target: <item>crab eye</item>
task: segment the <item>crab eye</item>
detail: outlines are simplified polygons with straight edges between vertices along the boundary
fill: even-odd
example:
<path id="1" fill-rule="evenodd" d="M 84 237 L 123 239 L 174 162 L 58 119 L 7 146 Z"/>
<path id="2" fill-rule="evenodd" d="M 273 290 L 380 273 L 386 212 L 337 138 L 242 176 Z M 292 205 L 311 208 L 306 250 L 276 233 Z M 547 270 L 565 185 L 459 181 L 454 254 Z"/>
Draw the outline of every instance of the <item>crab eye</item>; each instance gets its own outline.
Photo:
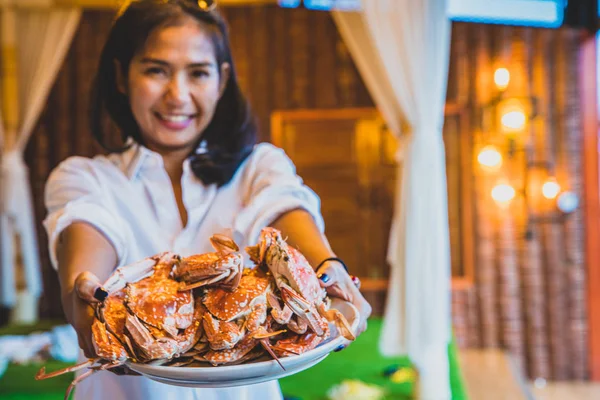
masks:
<path id="1" fill-rule="evenodd" d="M 289 256 L 285 255 L 284 257 L 284 261 L 287 262 L 289 261 Z"/>

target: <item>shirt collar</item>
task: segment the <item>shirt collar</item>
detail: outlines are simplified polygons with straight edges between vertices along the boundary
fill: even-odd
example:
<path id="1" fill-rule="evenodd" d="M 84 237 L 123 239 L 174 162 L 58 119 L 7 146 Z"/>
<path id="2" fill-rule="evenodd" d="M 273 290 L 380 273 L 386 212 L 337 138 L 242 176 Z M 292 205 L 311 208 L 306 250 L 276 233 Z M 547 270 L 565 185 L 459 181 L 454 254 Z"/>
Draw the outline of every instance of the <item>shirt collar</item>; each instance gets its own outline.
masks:
<path id="1" fill-rule="evenodd" d="M 130 180 L 134 180 L 145 166 L 152 166 L 154 167 L 159 166 L 164 168 L 162 157 L 157 153 L 137 143 L 133 142 L 129 148 L 122 155 L 123 159 L 124 171 L 126 175 Z M 188 157 L 183 164 L 184 175 L 187 175 L 191 169 L 190 160 Z"/>

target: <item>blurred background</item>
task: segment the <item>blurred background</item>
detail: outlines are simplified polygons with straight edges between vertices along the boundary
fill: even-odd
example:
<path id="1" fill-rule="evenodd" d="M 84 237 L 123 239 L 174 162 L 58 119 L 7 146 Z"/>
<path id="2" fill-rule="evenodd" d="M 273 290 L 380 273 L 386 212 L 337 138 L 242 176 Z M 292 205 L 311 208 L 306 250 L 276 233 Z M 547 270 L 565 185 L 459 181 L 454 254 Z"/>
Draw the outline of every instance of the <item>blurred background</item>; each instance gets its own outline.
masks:
<path id="1" fill-rule="evenodd" d="M 455 345 L 462 360 L 461 375 L 472 392 L 473 380 L 513 382 L 524 398 L 600 399 L 600 389 L 594 382 L 600 380 L 600 226 L 598 156 L 598 93 L 597 32 L 598 6 L 595 1 L 529 0 L 448 1 L 448 15 L 452 22 L 443 133 L 447 187 L 451 282 L 451 319 Z M 363 281 L 362 291 L 374 307 L 374 319 L 384 317 L 390 274 L 387 258 L 398 174 L 398 150 L 402 145 L 379 110 L 330 11 L 355 10 L 360 1 L 222 0 L 218 3 L 230 26 L 233 50 L 240 82 L 257 115 L 261 139 L 284 148 L 297 166 L 298 174 L 320 195 L 328 236 L 334 249 Z M 111 0 L 0 0 L 4 38 L 14 35 L 8 27 L 24 15 L 51 7 L 81 10 L 70 42 L 64 45 L 64 57 L 34 120 L 23 153 L 29 179 L 43 291 L 32 307 L 25 298 L 1 308 L 1 326 L 33 326 L 45 321 L 64 322 L 57 276 L 49 264 L 45 233 L 41 223 L 44 217 L 43 188 L 51 170 L 70 155 L 92 156 L 102 151 L 89 134 L 87 114 L 89 90 L 98 58 L 119 2 Z M 21 97 L 16 115 L 12 90 L 11 50 L 2 51 L 3 114 L 6 133 L 32 105 Z M 27 290 L 26 257 L 19 229 L 2 250 L 10 248 L 16 293 Z M 489 386 L 487 396 L 471 395 L 475 399 L 495 399 Z M 488 378 L 471 375 L 486 372 Z"/>

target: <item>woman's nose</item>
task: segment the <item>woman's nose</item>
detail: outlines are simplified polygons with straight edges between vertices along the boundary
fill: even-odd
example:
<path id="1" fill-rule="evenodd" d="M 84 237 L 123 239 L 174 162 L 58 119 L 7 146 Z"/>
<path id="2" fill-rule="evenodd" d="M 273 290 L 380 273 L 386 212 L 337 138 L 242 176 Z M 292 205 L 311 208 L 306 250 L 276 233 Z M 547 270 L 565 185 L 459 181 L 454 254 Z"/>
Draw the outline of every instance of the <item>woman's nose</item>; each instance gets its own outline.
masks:
<path id="1" fill-rule="evenodd" d="M 190 96 L 190 92 L 188 82 L 184 78 L 178 77 L 174 77 L 169 83 L 167 90 L 166 96 L 166 100 L 174 104 L 179 104 L 184 103 L 188 100 Z"/>

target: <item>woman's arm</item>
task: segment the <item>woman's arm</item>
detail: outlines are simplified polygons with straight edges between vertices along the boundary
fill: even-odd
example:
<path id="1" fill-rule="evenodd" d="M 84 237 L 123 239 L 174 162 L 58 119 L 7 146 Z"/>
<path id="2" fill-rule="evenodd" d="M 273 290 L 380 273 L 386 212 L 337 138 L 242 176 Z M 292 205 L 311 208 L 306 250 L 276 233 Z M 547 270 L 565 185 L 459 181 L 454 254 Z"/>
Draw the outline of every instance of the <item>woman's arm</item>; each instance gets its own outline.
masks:
<path id="1" fill-rule="evenodd" d="M 283 214 L 269 225 L 281 231 L 283 236 L 287 243 L 298 249 L 307 259 L 312 266 L 316 268 L 324 259 L 335 256 L 326 237 L 320 231 L 310 213 L 302 209 L 296 209 Z"/>
<path id="2" fill-rule="evenodd" d="M 93 294 L 96 288 L 107 279 L 117 264 L 117 254 L 113 246 L 106 237 L 95 228 L 85 222 L 74 222 L 61 233 L 57 246 L 58 274 L 61 287 L 61 298 L 65 314 L 69 323 L 71 323 L 77 332 L 80 346 L 84 351 L 85 355 L 90 358 L 96 356 L 91 337 L 91 327 L 95 312 L 89 303 L 94 301 Z"/>

